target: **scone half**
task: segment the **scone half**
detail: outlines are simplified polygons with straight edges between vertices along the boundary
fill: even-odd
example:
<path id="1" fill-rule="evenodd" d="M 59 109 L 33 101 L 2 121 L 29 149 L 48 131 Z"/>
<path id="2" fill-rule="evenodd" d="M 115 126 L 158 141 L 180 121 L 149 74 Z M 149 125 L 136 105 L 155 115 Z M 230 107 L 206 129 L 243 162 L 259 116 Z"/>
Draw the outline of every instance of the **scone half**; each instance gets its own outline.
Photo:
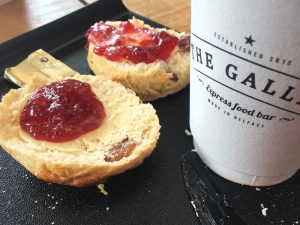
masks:
<path id="1" fill-rule="evenodd" d="M 129 60 L 117 61 L 113 61 L 109 60 L 105 57 L 95 53 L 95 48 L 97 48 L 93 42 L 88 40 L 93 38 L 87 32 L 88 46 L 88 56 L 87 58 L 90 69 L 94 72 L 95 75 L 102 75 L 108 78 L 119 82 L 128 88 L 132 89 L 143 101 L 149 101 L 169 95 L 179 91 L 186 87 L 189 82 L 189 59 L 190 55 L 189 46 L 189 35 L 183 32 L 180 33 L 173 30 L 167 29 L 153 28 L 142 21 L 134 18 L 129 21 L 137 27 L 146 28 L 150 30 L 164 31 L 178 38 L 179 41 L 177 46 L 173 50 L 168 58 L 164 60 L 160 59 L 148 64 L 143 62 L 137 63 L 133 63 Z M 107 21 L 106 24 L 116 27 L 120 27 L 121 21 Z"/>
<path id="2" fill-rule="evenodd" d="M 28 170 L 37 177 L 43 180 L 71 186 L 87 186 L 104 182 L 108 177 L 118 174 L 135 167 L 142 163 L 145 158 L 154 150 L 158 140 L 160 127 L 158 118 L 154 109 L 151 104 L 142 104 L 139 98 L 130 90 L 119 84 L 101 76 L 87 76 L 76 75 L 71 78 L 76 79 L 90 84 L 94 93 L 101 101 L 105 108 L 106 116 L 101 126 L 95 130 L 85 134 L 73 140 L 59 143 L 37 140 L 21 129 L 19 121 L 21 111 L 29 98 L 36 89 L 33 85 L 29 85 L 23 88 L 12 90 L 3 97 L 0 106 L 0 145 L 5 150 Z"/>

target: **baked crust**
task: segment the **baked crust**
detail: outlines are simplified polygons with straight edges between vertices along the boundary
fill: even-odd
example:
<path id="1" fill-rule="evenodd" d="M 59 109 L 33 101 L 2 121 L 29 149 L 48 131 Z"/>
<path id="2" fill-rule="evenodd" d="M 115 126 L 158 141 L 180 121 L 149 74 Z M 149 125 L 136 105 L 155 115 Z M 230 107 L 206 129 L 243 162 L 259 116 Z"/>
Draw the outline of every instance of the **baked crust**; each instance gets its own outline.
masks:
<path id="1" fill-rule="evenodd" d="M 104 57 L 94 53 L 94 44 L 89 43 L 87 60 L 90 68 L 96 75 L 102 75 L 108 78 L 119 82 L 128 88 L 132 89 L 143 101 L 149 101 L 169 95 L 179 91 L 187 86 L 189 82 L 189 66 L 190 52 L 185 49 L 182 49 L 177 46 L 172 52 L 170 56 L 167 60 L 157 60 L 154 62 L 149 64 L 143 63 L 139 63 L 135 64 L 129 61 L 117 62 L 108 60 Z M 143 21 L 133 18 L 130 21 L 137 26 L 142 27 L 146 27 L 150 29 L 164 30 L 179 38 L 189 36 L 183 32 L 179 33 L 172 30 L 153 28 L 143 23 Z M 115 26 L 119 26 L 120 22 L 111 22 L 109 21 L 105 23 Z"/>
<path id="2" fill-rule="evenodd" d="M 90 84 L 94 92 L 104 105 L 107 115 L 101 126 L 97 129 L 71 141 L 60 143 L 55 143 L 44 141 L 39 141 L 32 138 L 20 128 L 19 121 L 20 113 L 28 99 L 36 88 L 34 84 L 16 90 L 12 90 L 3 97 L 0 106 L 0 123 L 2 126 L 0 130 L 0 145 L 5 150 L 28 170 L 37 177 L 43 180 L 60 184 L 75 186 L 88 186 L 104 182 L 108 177 L 118 174 L 135 167 L 142 163 L 145 158 L 154 150 L 158 140 L 160 127 L 158 118 L 154 109 L 151 104 L 142 104 L 139 98 L 130 90 L 117 83 L 107 79 L 102 76 L 97 77 L 88 75 L 83 76 L 79 75 L 74 75 L 71 79 L 77 79 Z M 105 160 L 105 154 L 114 146 L 125 139 L 129 139 L 136 144 L 130 155 L 124 157 L 117 161 L 109 162 Z"/>

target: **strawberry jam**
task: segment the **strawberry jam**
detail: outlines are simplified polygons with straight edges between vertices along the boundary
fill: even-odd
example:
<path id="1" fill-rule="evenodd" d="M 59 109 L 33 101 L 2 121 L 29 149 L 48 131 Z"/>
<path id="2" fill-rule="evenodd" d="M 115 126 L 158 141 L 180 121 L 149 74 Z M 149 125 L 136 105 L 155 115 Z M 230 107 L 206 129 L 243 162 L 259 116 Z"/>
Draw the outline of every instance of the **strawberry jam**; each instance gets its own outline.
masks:
<path id="1" fill-rule="evenodd" d="M 52 83 L 51 84 L 42 86 L 30 97 L 21 113 L 20 120 L 21 128 L 28 133 L 34 138 L 38 140 L 44 140 L 54 142 L 62 142 L 72 140 L 82 135 L 99 127 L 106 116 L 103 105 L 93 92 L 90 85 L 81 81 L 72 79 Z"/>
<path id="2" fill-rule="evenodd" d="M 87 32 L 86 37 L 88 39 L 88 43 L 91 43 L 95 46 L 93 50 L 95 54 L 102 56 L 112 61 L 121 61 L 128 60 L 136 64 L 142 62 L 148 64 L 158 60 L 166 60 L 177 45 L 179 41 L 178 38 L 165 31 L 156 29 L 149 29 L 145 27 L 137 27 L 129 21 L 123 22 L 117 27 L 107 24 L 103 21 L 100 21 L 92 26 Z"/>

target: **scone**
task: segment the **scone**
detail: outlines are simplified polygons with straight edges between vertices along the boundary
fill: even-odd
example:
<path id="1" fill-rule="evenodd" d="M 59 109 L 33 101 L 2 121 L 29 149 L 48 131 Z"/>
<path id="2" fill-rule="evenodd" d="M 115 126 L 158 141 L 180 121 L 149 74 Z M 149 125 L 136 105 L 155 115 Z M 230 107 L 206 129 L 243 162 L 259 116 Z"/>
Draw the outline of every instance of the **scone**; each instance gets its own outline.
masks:
<path id="1" fill-rule="evenodd" d="M 97 75 L 101 75 L 118 82 L 131 89 L 144 101 L 149 101 L 172 94 L 179 91 L 188 85 L 189 81 L 189 65 L 190 43 L 190 36 L 183 32 L 179 33 L 172 30 L 153 28 L 143 23 L 143 21 L 134 18 L 125 22 L 101 21 L 93 25 L 88 31 L 86 35 L 87 40 L 88 56 L 87 58 L 90 69 Z"/>
<path id="2" fill-rule="evenodd" d="M 142 104 L 139 98 L 130 90 L 121 85 L 102 76 L 74 75 L 69 79 L 56 81 L 54 77 L 49 84 L 38 89 L 33 83 L 19 89 L 13 89 L 3 97 L 0 106 L 0 145 L 5 150 L 35 176 L 43 180 L 71 186 L 86 186 L 104 182 L 108 177 L 118 174 L 135 167 L 142 163 L 145 158 L 151 154 L 157 143 L 160 127 L 158 118 L 154 109 L 151 104 Z M 89 97 L 93 103 L 84 104 L 84 108 L 74 104 L 71 109 L 77 112 L 69 112 L 70 108 L 62 106 L 60 109 L 62 114 L 54 114 L 59 116 L 52 117 L 48 120 L 43 122 L 44 109 L 33 109 L 44 105 L 47 99 L 55 99 L 47 87 L 51 87 L 55 84 L 58 93 L 61 87 L 72 82 L 76 83 L 79 95 L 72 98 L 79 98 L 83 85 L 95 94 Z M 80 119 L 83 109 L 92 114 L 82 124 L 70 124 L 70 129 L 66 129 L 61 133 L 60 128 L 65 126 L 61 115 L 67 116 L 71 113 Z M 78 136 L 76 128 L 82 126 L 89 131 Z M 57 107 L 60 103 L 53 101 L 47 110 L 51 111 Z M 98 125 L 91 123 L 99 115 Z M 56 125 L 54 129 L 47 127 L 47 123 Z M 37 99 L 39 101 L 38 106 L 35 101 L 31 106 L 30 104 Z M 36 98 L 40 92 L 43 98 Z M 101 107 L 93 107 L 94 103 Z M 69 99 L 64 102 L 69 103 Z M 52 132 L 50 136 L 47 132 Z"/>

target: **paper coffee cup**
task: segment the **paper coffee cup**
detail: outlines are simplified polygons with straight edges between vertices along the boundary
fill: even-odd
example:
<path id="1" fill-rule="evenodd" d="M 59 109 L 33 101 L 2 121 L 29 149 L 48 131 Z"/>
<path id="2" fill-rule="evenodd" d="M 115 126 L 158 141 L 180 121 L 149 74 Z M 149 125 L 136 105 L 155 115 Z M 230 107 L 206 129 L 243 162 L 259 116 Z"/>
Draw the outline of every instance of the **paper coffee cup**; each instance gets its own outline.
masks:
<path id="1" fill-rule="evenodd" d="M 291 1 L 287 4 L 282 4 L 278 1 L 238 1 L 230 0 L 226 1 L 192 0 L 191 54 L 190 107 L 190 124 L 193 135 L 196 150 L 201 158 L 210 168 L 223 177 L 229 180 L 246 185 L 263 186 L 277 184 L 287 179 L 297 172 L 300 167 L 300 64 L 298 63 L 300 55 L 300 45 L 299 41 L 300 31 L 297 1 Z"/>

